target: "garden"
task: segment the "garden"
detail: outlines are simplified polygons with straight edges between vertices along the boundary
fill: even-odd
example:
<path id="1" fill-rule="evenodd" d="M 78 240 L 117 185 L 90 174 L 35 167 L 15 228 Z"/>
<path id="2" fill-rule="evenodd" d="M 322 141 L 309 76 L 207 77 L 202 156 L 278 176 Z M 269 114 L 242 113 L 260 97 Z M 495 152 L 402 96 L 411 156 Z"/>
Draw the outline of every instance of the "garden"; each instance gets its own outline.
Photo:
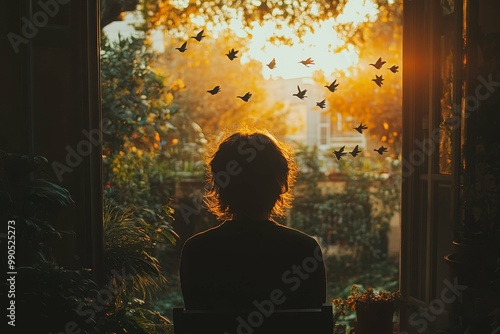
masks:
<path id="1" fill-rule="evenodd" d="M 206 153 L 223 135 L 243 125 L 272 130 L 273 134 L 284 140 L 296 130 L 283 121 L 291 107 L 280 101 L 270 103 L 262 63 L 252 58 L 241 61 L 227 60 L 223 70 L 213 54 L 236 47 L 243 54 L 248 48 L 246 39 L 228 28 L 220 30 L 217 36 L 200 46 L 190 38 L 188 47 L 198 51 L 180 58 L 179 42 L 195 33 L 196 22 L 185 23 L 177 20 L 195 13 L 215 22 L 221 11 L 200 10 L 160 1 L 143 1 L 139 13 L 146 19 L 136 27 L 137 34 L 111 39 L 103 31 L 101 43 L 102 147 L 102 168 L 104 203 L 104 248 L 105 282 L 96 282 L 89 268 L 64 268 L 52 247 L 60 247 L 61 240 L 74 237 L 75 232 L 54 227 L 52 222 L 75 203 L 70 193 L 55 182 L 49 181 L 37 171 L 51 164 L 42 156 L 29 156 L 1 152 L 1 206 L 8 219 L 15 219 L 23 248 L 18 254 L 19 284 L 18 312 L 31 315 L 40 332 L 58 332 L 69 329 L 89 333 L 169 333 L 172 329 L 172 308 L 183 304 L 178 275 L 179 258 L 183 242 L 192 235 L 220 223 L 203 208 Z M 317 239 L 323 250 L 328 278 L 328 302 L 349 297 L 353 285 L 379 290 L 394 291 L 398 289 L 399 268 L 398 257 L 388 253 L 390 222 L 399 211 L 401 174 L 400 161 L 400 81 L 386 83 L 386 93 L 371 99 L 363 90 L 374 90 L 374 84 L 355 71 L 338 72 L 344 86 L 354 93 L 343 96 L 328 96 L 328 103 L 337 106 L 324 112 L 336 123 L 340 114 L 364 119 L 370 130 L 369 143 L 389 145 L 392 152 L 383 156 L 374 153 L 354 159 L 335 159 L 333 152 L 326 152 L 331 167 L 325 167 L 325 152 L 316 146 L 293 141 L 299 174 L 294 191 L 293 208 L 279 222 L 309 234 Z M 368 38 L 377 46 L 381 40 L 398 40 L 401 9 L 400 3 L 380 1 L 377 5 L 378 14 L 363 21 L 356 28 L 346 22 L 337 24 L 338 30 L 344 33 L 344 45 L 338 49 L 348 49 Z M 160 54 L 152 48 L 151 30 L 163 24 L 172 34 L 163 37 L 168 48 Z M 299 40 L 315 29 L 304 15 L 304 8 L 296 8 L 290 14 L 298 21 L 287 23 L 303 25 L 297 32 Z M 269 9 L 259 7 L 252 12 L 245 9 L 247 25 L 268 19 Z M 233 99 L 222 96 L 216 103 L 207 90 L 220 80 Z M 234 99 L 240 92 L 241 78 L 253 93 L 251 104 Z M 356 313 L 345 307 L 337 322 L 352 327 Z M 383 46 L 358 52 L 364 62 L 377 56 Z M 333 18 L 330 10 L 319 7 L 317 22 Z M 316 84 L 323 84 L 328 74 L 318 71 L 310 74 Z M 291 43 L 285 35 L 274 36 L 273 43 Z M 398 59 L 400 42 L 390 42 Z M 390 21 L 396 28 L 378 24 Z"/>

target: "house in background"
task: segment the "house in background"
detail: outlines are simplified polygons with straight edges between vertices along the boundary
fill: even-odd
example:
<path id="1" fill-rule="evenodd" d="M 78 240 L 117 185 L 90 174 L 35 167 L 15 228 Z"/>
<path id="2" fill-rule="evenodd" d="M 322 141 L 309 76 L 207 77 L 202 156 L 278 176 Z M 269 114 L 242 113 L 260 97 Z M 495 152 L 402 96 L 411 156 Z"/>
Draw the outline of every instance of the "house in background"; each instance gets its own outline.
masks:
<path id="1" fill-rule="evenodd" d="M 345 145 L 346 152 L 352 150 L 357 144 L 362 151 L 366 148 L 366 137 L 351 129 L 357 125 L 351 117 L 343 118 L 339 112 L 335 113 L 335 117 L 331 117 L 330 112 L 336 107 L 326 104 L 326 109 L 322 109 L 315 104 L 326 98 L 329 91 L 310 77 L 285 79 L 281 78 L 267 80 L 269 95 L 270 102 L 279 101 L 285 104 L 285 110 L 287 110 L 287 117 L 286 122 L 289 133 L 285 136 L 285 140 L 290 143 L 296 143 L 310 147 L 316 146 L 320 154 L 319 158 L 322 171 L 329 172 L 336 166 L 332 163 L 333 151 Z M 302 90 L 307 89 L 306 97 L 302 100 L 292 94 L 299 92 L 297 86 Z M 346 127 L 349 131 L 345 131 Z"/>

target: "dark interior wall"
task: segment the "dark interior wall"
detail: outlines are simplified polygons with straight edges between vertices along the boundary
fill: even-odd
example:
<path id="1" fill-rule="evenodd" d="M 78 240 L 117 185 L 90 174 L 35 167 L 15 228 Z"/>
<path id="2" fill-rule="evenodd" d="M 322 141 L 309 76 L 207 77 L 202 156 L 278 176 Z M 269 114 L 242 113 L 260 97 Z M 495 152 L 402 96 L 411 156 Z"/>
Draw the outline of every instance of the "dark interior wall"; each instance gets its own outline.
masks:
<path id="1" fill-rule="evenodd" d="M 65 209 L 54 223 L 58 230 L 72 231 L 53 246 L 62 265 L 69 267 L 92 267 L 99 272 L 102 267 L 102 253 L 103 249 L 102 232 L 101 155 L 99 135 L 100 129 L 99 49 L 98 9 L 96 1 L 66 0 L 32 0 L 12 1 L 4 0 L 0 13 L 0 32 L 1 38 L 0 61 L 1 98 L 2 104 L 0 124 L 0 149 L 12 153 L 46 156 L 49 162 L 36 176 L 46 178 L 68 189 L 75 203 L 75 207 Z"/>
<path id="2" fill-rule="evenodd" d="M 0 147 L 9 152 L 14 152 L 25 151 L 29 146 L 29 125 L 26 112 L 22 112 L 26 107 L 26 87 L 22 85 L 26 76 L 25 67 L 21 65 L 25 62 L 26 52 L 15 52 L 7 38 L 9 32 L 13 31 L 19 24 L 20 14 L 24 7 L 22 2 L 2 1 L 2 11 L 0 11 L 0 64 L 1 68 L 0 73 L 0 88 L 2 105 L 0 112 L 2 116 L 0 123 Z"/>
<path id="3" fill-rule="evenodd" d="M 402 224 L 400 282 L 401 290 L 408 302 L 401 308 L 400 319 L 402 329 L 408 333 L 433 333 L 438 330 L 446 329 L 453 321 L 451 313 L 454 305 L 447 303 L 434 313 L 429 313 L 426 319 L 421 310 L 428 309 L 428 305 L 437 303 L 449 277 L 449 272 L 443 257 L 452 250 L 453 233 L 458 214 L 458 209 L 455 204 L 457 195 L 456 190 L 457 169 L 460 163 L 453 154 L 456 150 L 456 132 L 443 132 L 442 126 L 446 113 L 443 104 L 460 105 L 460 95 L 456 91 L 460 86 L 460 57 L 449 56 L 449 54 L 460 55 L 461 15 L 459 1 L 455 1 L 455 10 L 447 14 L 438 1 L 404 1 L 403 71 L 403 147 Z M 454 85 L 446 85 L 451 80 Z"/>

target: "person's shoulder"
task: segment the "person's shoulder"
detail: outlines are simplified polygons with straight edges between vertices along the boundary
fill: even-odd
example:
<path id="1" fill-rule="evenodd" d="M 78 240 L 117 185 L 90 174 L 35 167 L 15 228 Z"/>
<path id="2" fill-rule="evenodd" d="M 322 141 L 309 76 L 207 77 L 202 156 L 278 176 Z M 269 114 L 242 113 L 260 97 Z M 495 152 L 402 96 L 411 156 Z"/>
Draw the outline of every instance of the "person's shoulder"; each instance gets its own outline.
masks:
<path id="1" fill-rule="evenodd" d="M 219 225 L 214 227 L 209 228 L 206 230 L 197 233 L 185 240 L 184 247 L 189 244 L 189 246 L 197 244 L 202 243 L 207 240 L 212 238 L 220 233 L 222 224 Z"/>
<path id="2" fill-rule="evenodd" d="M 278 223 L 277 222 L 275 226 L 276 226 L 282 234 L 287 235 L 287 236 L 311 245 L 315 246 L 318 244 L 315 238 L 308 234 L 295 228 L 284 225 Z"/>

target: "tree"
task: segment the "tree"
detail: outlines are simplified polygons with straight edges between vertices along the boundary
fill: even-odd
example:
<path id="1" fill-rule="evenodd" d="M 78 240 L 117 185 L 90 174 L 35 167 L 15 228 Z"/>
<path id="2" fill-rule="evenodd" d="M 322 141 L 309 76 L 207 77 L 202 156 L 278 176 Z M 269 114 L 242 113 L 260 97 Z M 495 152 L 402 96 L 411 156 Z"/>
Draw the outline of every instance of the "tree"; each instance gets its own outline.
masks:
<path id="1" fill-rule="evenodd" d="M 201 128 L 210 143 L 221 135 L 221 131 L 233 131 L 240 127 L 245 126 L 269 129 L 274 134 L 278 136 L 285 135 L 287 125 L 282 122 L 284 109 L 281 103 L 269 104 L 264 79 L 262 75 L 262 65 L 253 59 L 243 64 L 240 60 L 246 49 L 244 40 L 236 36 L 229 30 L 225 30 L 218 36 L 214 38 L 206 38 L 199 42 L 194 41 L 189 44 L 189 49 L 182 54 L 174 48 L 182 44 L 182 40 L 176 39 L 167 40 L 167 50 L 160 56 L 156 65 L 156 70 L 168 73 L 176 73 L 169 78 L 169 82 L 181 81 L 184 86 L 174 93 L 174 100 L 178 113 L 175 117 L 182 117 L 188 120 L 195 121 Z M 233 48 L 238 51 L 237 58 L 232 61 L 224 54 Z M 249 91 L 252 95 L 247 103 L 236 96 L 242 96 Z M 220 92 L 214 95 L 207 93 L 216 86 L 220 86 Z"/>
<path id="2" fill-rule="evenodd" d="M 172 102 L 173 96 L 182 83 L 173 82 L 167 85 L 167 78 L 160 75 L 151 68 L 155 57 L 146 40 L 142 38 L 121 38 L 116 42 L 111 42 L 104 37 L 101 50 L 101 72 L 103 123 L 103 181 L 105 188 L 105 197 L 123 210 L 133 207 L 138 209 L 138 216 L 154 221 L 158 219 L 171 194 L 172 173 L 193 167 L 191 151 L 196 151 L 204 145 L 204 135 L 195 127 L 186 127 L 183 118 L 174 116 L 176 109 Z M 177 147 L 179 138 L 185 138 L 185 150 Z M 203 172 L 203 167 L 201 163 L 198 171 Z M 200 153 L 196 152 L 196 158 L 199 159 Z"/>
<path id="3" fill-rule="evenodd" d="M 401 68 L 402 62 L 402 3 L 395 2 L 380 9 L 377 20 L 373 22 L 366 22 L 362 25 L 363 39 L 355 35 L 351 36 L 351 42 L 347 42 L 343 47 L 348 47 L 349 43 L 364 43 L 355 45 L 359 53 L 359 63 L 346 72 L 335 73 L 333 78 L 326 78 L 325 74 L 320 72 L 315 73 L 315 80 L 322 85 L 328 84 L 336 78 L 339 84 L 337 92 L 328 95 L 328 105 L 333 106 L 327 111 L 334 119 L 339 112 L 345 119 L 349 117 L 353 121 L 343 124 L 349 132 L 360 123 L 367 124 L 368 128 L 366 132 L 370 137 L 371 144 L 389 146 L 390 152 L 394 157 L 398 157 L 401 152 L 402 128 L 402 98 L 401 94 L 402 84 Z M 381 56 L 386 63 L 379 70 L 368 64 L 373 63 Z M 382 75 L 384 79 L 382 87 L 378 87 L 372 80 L 377 75 Z M 396 64 L 399 68 L 397 73 L 392 73 L 388 68 Z"/>
<path id="4" fill-rule="evenodd" d="M 100 0 L 100 24 L 102 28 L 114 21 L 122 21 L 124 12 L 136 10 L 140 0 Z"/>
<path id="5" fill-rule="evenodd" d="M 227 24 L 235 18 L 242 22 L 248 32 L 255 23 L 260 24 L 269 20 L 277 22 L 281 25 L 291 27 L 300 39 L 306 32 L 314 30 L 314 24 L 321 21 L 336 17 L 341 13 L 349 0 L 314 1 L 310 0 L 299 1 L 295 0 L 212 0 L 208 1 L 200 0 L 177 1 L 173 0 L 100 0 L 101 14 L 101 28 L 112 22 L 121 19 L 124 12 L 129 11 L 140 10 L 144 19 L 142 29 L 147 30 L 160 27 L 170 31 L 187 26 L 193 25 L 193 19 L 200 19 L 207 25 Z M 339 24 L 334 28 L 343 34 L 346 40 L 353 41 L 362 41 L 365 31 L 348 24 Z M 391 4 L 388 0 L 372 0 L 379 8 L 390 8 Z M 290 42 L 288 37 L 277 32 L 273 41 Z M 391 13 L 390 9 L 386 12 Z"/>

